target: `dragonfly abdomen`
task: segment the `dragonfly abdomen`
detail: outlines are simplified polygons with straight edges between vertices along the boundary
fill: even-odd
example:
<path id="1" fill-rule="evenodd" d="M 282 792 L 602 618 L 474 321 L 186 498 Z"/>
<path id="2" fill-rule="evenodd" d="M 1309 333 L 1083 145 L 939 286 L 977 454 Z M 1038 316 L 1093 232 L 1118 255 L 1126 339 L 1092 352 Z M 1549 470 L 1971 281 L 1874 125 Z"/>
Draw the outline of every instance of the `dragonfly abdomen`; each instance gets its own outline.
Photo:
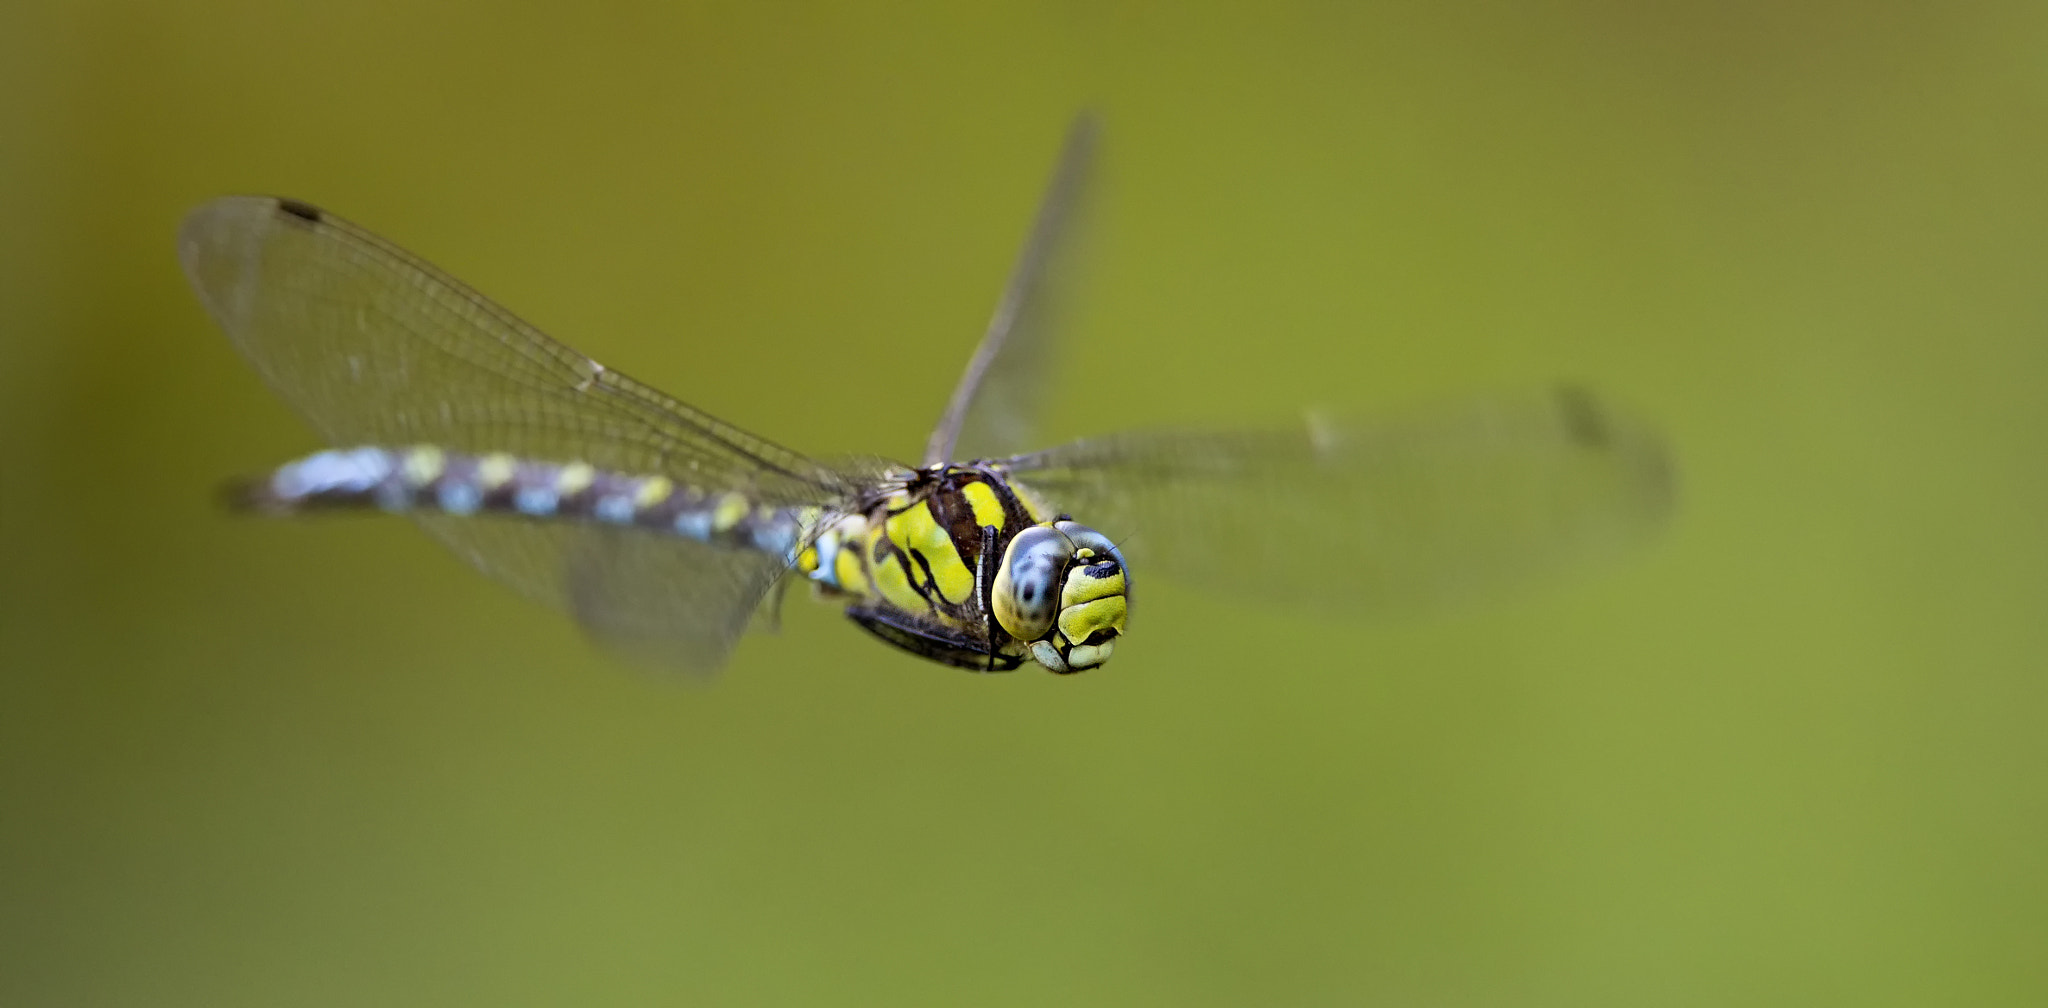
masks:
<path id="1" fill-rule="evenodd" d="M 500 515 L 539 520 L 567 520 L 636 527 L 719 545 L 749 548 L 787 556 L 819 516 L 818 508 L 763 508 L 738 491 L 710 491 L 678 484 L 664 476 L 605 471 L 585 463 L 533 460 L 502 453 L 462 453 L 425 445 L 402 448 L 362 446 L 320 452 L 281 466 L 267 478 L 230 488 L 232 504 L 259 512 L 285 514 L 334 509 L 377 509 L 389 512 L 431 512 L 458 516 Z"/>

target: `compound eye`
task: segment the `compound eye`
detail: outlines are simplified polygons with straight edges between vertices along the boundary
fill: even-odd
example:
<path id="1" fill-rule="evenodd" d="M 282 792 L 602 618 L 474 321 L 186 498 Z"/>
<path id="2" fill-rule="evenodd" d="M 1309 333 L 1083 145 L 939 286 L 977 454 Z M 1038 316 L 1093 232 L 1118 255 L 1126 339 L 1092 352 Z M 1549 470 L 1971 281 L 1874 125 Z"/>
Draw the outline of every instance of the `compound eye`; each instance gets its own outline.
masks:
<path id="1" fill-rule="evenodd" d="M 1075 547 L 1067 535 L 1054 527 L 1041 525 L 1025 529 L 1013 538 L 1005 553 L 992 587 L 991 605 L 997 620 L 1004 630 L 1019 641 L 1030 642 L 1044 638 L 1051 630 L 1060 605 L 1061 587 L 1067 567 L 1073 559 Z"/>
<path id="2" fill-rule="evenodd" d="M 1054 527 L 1067 536 L 1077 551 L 1087 551 L 1087 560 L 1091 563 L 1098 563 L 1105 558 L 1113 558 L 1120 566 L 1124 563 L 1121 551 L 1107 536 L 1092 528 L 1070 520 L 1055 522 Z"/>

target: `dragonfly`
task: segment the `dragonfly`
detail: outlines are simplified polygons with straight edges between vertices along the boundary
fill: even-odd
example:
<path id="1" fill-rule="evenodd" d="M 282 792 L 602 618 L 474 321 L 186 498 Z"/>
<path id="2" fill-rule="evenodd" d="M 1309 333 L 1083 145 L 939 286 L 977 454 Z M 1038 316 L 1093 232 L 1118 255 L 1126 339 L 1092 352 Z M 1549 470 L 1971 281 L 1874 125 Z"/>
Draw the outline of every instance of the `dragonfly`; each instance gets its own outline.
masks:
<path id="1" fill-rule="evenodd" d="M 1132 610 L 1133 565 L 1240 602 L 1349 618 L 1437 604 L 1531 582 L 1631 547 L 1659 528 L 1671 509 L 1672 465 L 1658 433 L 1575 384 L 1553 384 L 1383 415 L 1323 412 L 1261 429 L 1137 429 L 1034 450 L 1032 439 L 1048 388 L 1066 380 L 1100 392 L 1129 377 L 1066 374 L 1055 355 L 1061 264 L 1070 261 L 1100 128 L 1089 115 L 1072 125 L 1038 213 L 986 330 L 915 466 L 874 458 L 816 460 L 713 417 L 558 342 L 440 270 L 363 228 L 301 200 L 247 196 L 222 197 L 193 210 L 179 231 L 179 259 L 201 303 L 266 383 L 331 446 L 232 486 L 238 508 L 275 515 L 368 510 L 403 514 L 480 571 L 567 613 L 596 641 L 658 665 L 705 672 L 725 665 L 747 628 L 770 622 L 788 585 L 806 583 L 879 640 L 921 658 L 976 672 L 1012 671 L 1028 662 L 1061 675 L 1102 667 L 1123 643 Z"/>

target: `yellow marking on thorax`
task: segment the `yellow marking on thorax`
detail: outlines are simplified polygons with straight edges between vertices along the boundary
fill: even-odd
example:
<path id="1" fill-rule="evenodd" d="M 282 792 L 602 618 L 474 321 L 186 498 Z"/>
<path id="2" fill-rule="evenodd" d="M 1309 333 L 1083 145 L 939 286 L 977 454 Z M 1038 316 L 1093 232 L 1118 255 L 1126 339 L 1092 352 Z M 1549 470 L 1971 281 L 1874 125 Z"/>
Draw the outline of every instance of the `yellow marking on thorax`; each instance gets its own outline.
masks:
<path id="1" fill-rule="evenodd" d="M 961 493 L 970 505 L 976 525 L 980 527 L 994 526 L 1000 531 L 1004 530 L 1005 520 L 1001 503 L 992 487 L 985 482 L 978 480 L 961 486 Z"/>
<path id="2" fill-rule="evenodd" d="M 905 564 L 895 555 L 877 555 L 873 548 L 886 534 L 886 525 L 871 529 L 860 544 L 864 556 L 871 559 L 867 565 L 872 584 L 873 591 L 889 603 L 907 612 L 914 613 L 929 611 L 930 604 L 912 588 L 905 572 Z"/>
<path id="3" fill-rule="evenodd" d="M 930 570 L 935 593 L 948 602 L 960 603 L 969 600 L 973 589 L 973 574 L 962 561 L 949 532 L 937 523 L 928 499 L 888 519 L 885 524 L 891 541 L 905 553 L 915 552 L 923 558 Z"/>

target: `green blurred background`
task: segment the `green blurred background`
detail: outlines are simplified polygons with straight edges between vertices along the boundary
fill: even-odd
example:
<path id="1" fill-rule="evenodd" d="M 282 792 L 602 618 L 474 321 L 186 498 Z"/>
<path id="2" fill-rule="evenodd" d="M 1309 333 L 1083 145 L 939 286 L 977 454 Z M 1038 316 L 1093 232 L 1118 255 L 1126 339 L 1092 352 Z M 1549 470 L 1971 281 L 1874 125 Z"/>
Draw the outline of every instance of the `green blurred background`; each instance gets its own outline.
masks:
<path id="1" fill-rule="evenodd" d="M 2047 1003 L 2047 484 L 2048 8 L 2036 2 L 1183 5 L 1166 17 L 1127 4 L 827 11 L 796 4 L 15 3 L 0 35 L 0 1003 L 11 1005 L 775 1004 L 2032 1005 Z M 1107 121 L 1103 232 L 1071 359 L 1118 395 L 1065 389 L 1049 437 L 1154 423 L 1272 419 L 1304 403 L 1369 407 L 1562 377 L 1586 380 L 1658 420 L 1681 457 L 1684 499 L 1670 534 L 1625 566 L 1483 611 L 1383 626 L 1298 619 L 1147 581 L 1138 631 L 1101 674 L 978 678 L 919 663 L 868 641 L 831 609 L 794 600 L 782 635 L 749 639 L 722 681 L 695 689 L 631 673 L 394 520 L 254 523 L 215 511 L 214 486 L 315 446 L 203 316 L 176 269 L 171 235 L 186 209 L 224 191 L 284 193 L 324 204 L 416 250 L 597 357 L 771 438 L 808 450 L 914 454 L 990 309 L 1071 113 L 1092 103 Z"/>

